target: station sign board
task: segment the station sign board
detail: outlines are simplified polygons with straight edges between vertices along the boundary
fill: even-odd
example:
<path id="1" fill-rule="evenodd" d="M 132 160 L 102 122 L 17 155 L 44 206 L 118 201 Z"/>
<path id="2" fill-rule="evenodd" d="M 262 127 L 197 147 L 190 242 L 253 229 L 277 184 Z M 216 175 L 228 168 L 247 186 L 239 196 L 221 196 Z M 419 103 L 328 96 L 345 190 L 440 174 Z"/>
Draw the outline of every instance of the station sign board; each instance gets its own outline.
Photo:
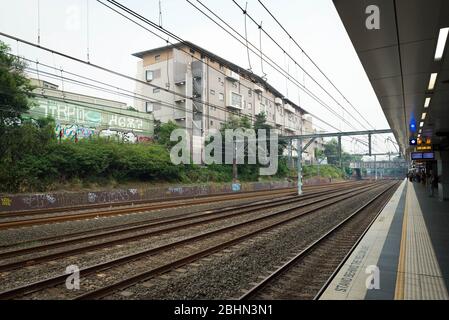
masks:
<path id="1" fill-rule="evenodd" d="M 419 145 L 416 147 L 416 151 L 432 151 L 432 146 L 430 145 Z"/>
<path id="2" fill-rule="evenodd" d="M 433 160 L 435 157 L 434 152 L 412 152 L 411 155 L 411 159 L 414 160 Z"/>

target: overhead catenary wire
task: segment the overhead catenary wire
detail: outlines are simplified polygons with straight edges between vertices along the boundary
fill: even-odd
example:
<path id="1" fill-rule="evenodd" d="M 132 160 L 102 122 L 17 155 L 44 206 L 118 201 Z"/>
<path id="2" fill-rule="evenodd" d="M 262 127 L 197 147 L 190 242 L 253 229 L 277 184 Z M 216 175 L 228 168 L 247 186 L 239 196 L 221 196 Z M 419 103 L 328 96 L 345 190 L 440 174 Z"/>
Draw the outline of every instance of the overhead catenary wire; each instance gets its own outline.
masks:
<path id="1" fill-rule="evenodd" d="M 263 27 L 262 30 L 273 43 L 289 58 L 297 65 L 298 65 L 309 78 L 322 90 L 338 105 L 343 109 L 346 108 L 331 94 L 309 73 L 289 54 L 287 50 L 280 45 L 278 41 L 276 41 Z M 242 11 L 242 13 L 246 15 L 257 25 L 257 21 L 234 0 L 232 0 L 235 5 Z M 350 114 L 352 118 L 364 128 L 366 128 L 360 121 L 351 114 Z M 217 16 L 217 15 L 198 0 L 196 0 L 212 13 Z M 189 2 L 189 0 L 185 0 Z M 342 121 L 346 123 L 346 121 Z M 351 126 L 354 128 L 356 127 Z"/>
<path id="2" fill-rule="evenodd" d="M 123 5 L 116 1 L 106 0 L 108 2 L 142 21 L 149 24 L 160 31 L 161 31 L 177 40 L 178 41 L 188 46 L 189 44 L 181 38 L 170 32 L 164 28 L 160 28 L 157 24 L 135 12 Z M 340 116 L 328 106 L 323 103 L 318 97 L 309 91 L 305 88 L 301 88 L 314 99 L 324 106 L 335 115 L 338 117 Z M 139 24 L 128 17 L 107 5 L 101 1 L 97 0 L 98 2 L 119 14 L 139 25 Z M 334 126 L 323 120 L 319 117 L 315 115 L 308 111 L 306 112 L 314 116 L 318 120 L 327 125 L 337 130 Z M 282 70 L 281 73 L 285 71 L 278 64 L 268 57 L 269 60 Z M 340 119 L 342 120 L 354 128 L 351 124 L 346 121 L 346 119 Z M 152 31 L 149 31 L 153 34 L 157 34 Z M 254 49 L 250 49 L 253 53 L 254 53 Z M 236 39 L 243 44 L 241 40 Z M 244 37 L 239 34 L 242 38 Z M 187 0 L 189 3 L 191 2 Z"/>
<path id="3" fill-rule="evenodd" d="M 247 27 L 247 23 L 246 14 L 244 17 L 244 21 L 245 37 L 247 49 L 247 54 L 249 69 L 247 70 L 252 71 L 252 69 L 250 57 L 250 52 L 248 46 L 248 38 Z M 246 1 L 245 10 L 247 10 L 247 6 L 248 4 Z"/>
<path id="4" fill-rule="evenodd" d="M 20 39 L 20 41 L 25 43 L 29 45 L 32 45 L 41 49 L 46 50 L 50 52 L 53 54 L 57 53 L 56 54 L 64 56 L 67 58 L 77 60 L 80 62 L 86 63 L 85 61 L 65 55 L 50 49 L 44 48 L 34 44 L 24 41 Z M 136 81 L 139 79 L 135 79 L 128 76 L 125 76 L 126 78 Z M 11 37 L 3 33 L 0 33 L 4 36 L 11 38 Z M 114 74 L 124 76 L 116 72 L 112 71 Z M 99 67 L 92 64 L 87 63 L 88 65 L 97 67 Z M 104 67 L 103 70 L 108 71 Z M 17 40 L 19 39 L 17 38 L 16 38 L 12 37 Z M 144 84 L 149 85 L 148 83 L 144 83 Z M 317 116 L 316 118 L 321 121 Z M 329 126 L 333 127 L 332 125 Z M 100 69 L 102 68 L 101 66 Z"/>
<path id="5" fill-rule="evenodd" d="M 37 42 L 40 46 L 41 35 L 40 30 L 40 0 L 37 0 Z"/>
<path id="6" fill-rule="evenodd" d="M 184 40 L 170 32 L 166 29 L 162 28 L 158 28 L 156 24 L 150 20 L 136 13 L 130 9 L 116 1 L 106 0 L 110 3 L 118 7 L 124 11 L 130 14 L 151 25 L 157 29 L 171 36 L 180 42 L 188 45 Z M 305 111 L 321 122 L 336 130 L 340 131 L 339 129 L 325 121 L 319 117 L 308 111 Z M 114 9 L 105 4 L 101 0 L 96 0 L 100 3 L 104 5 L 114 11 L 116 12 L 118 11 Z M 131 21 L 139 25 L 141 25 L 121 13 L 120 14 Z M 327 108 L 337 116 L 340 116 L 331 109 L 327 105 Z M 315 96 L 311 96 L 315 99 L 318 98 Z M 154 32 L 150 31 L 152 34 L 156 34 Z M 346 123 L 348 122 L 344 119 L 343 119 Z"/>
<path id="7" fill-rule="evenodd" d="M 89 16 L 89 0 L 86 0 L 86 38 L 87 48 L 86 53 L 87 57 L 87 61 L 90 62 L 90 35 Z"/>
<path id="8" fill-rule="evenodd" d="M 287 72 L 287 71 L 271 58 L 262 52 L 263 60 L 275 70 L 296 86 L 300 88 L 313 99 L 350 127 L 356 129 L 353 124 L 349 123 L 346 119 L 343 118 L 329 106 L 316 95 L 304 86 Z M 234 34 L 224 27 L 205 12 L 192 3 L 190 0 L 185 0 L 190 4 L 214 23 L 219 27 L 244 46 L 246 46 L 244 42 L 244 36 L 237 31 L 230 25 L 214 12 L 202 3 L 201 1 L 197 0 L 201 5 L 225 25 L 242 39 L 237 38 Z M 253 44 L 249 40 L 248 43 L 252 48 L 248 47 L 250 51 L 257 55 L 258 48 Z M 106 0 L 109 2 L 115 2 L 117 1 Z M 286 51 L 282 48 L 283 52 Z M 317 82 L 318 86 L 321 85 Z M 251 20 L 251 16 L 247 15 L 249 16 Z M 266 32 L 263 33 L 267 34 Z M 310 112 L 307 113 L 311 114 Z"/>
<path id="9" fill-rule="evenodd" d="M 333 87 L 343 98 L 357 113 L 370 127 L 374 128 L 374 127 L 359 111 L 346 97 L 336 86 L 333 82 L 322 70 L 315 62 L 291 35 L 286 29 L 279 21 L 274 15 L 265 5 L 261 0 L 257 0 L 261 5 L 274 20 L 281 28 L 287 35 L 291 41 L 295 44 L 308 59 Z"/>
<path id="10" fill-rule="evenodd" d="M 166 29 L 160 28 L 152 21 L 145 18 L 126 7 L 115 1 L 111 1 L 107 0 L 109 2 L 117 6 L 126 12 L 130 14 L 149 24 L 159 30 L 165 33 L 178 41 L 188 46 L 190 45 L 187 42 L 170 32 Z M 153 34 L 154 35 L 162 39 L 162 37 L 156 33 L 143 26 L 129 17 L 111 7 L 99 0 L 96 1 L 132 22 Z M 305 111 L 319 121 L 328 126 L 336 130 L 340 130 L 334 126 L 309 111 L 305 110 Z M 226 75 L 222 71 L 214 68 L 212 68 L 223 74 Z M 187 52 L 185 51 L 181 49 L 181 51 Z M 192 55 L 192 57 L 197 58 Z"/>

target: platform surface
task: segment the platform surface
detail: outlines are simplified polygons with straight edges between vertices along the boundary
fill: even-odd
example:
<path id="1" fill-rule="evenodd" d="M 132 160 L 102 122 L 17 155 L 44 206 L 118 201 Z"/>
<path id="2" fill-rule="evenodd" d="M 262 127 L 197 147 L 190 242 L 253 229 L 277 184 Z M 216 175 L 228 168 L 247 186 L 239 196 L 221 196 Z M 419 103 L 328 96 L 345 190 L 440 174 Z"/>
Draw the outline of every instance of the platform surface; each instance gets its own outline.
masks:
<path id="1" fill-rule="evenodd" d="M 323 294 L 320 299 L 334 299 L 342 300 L 349 299 L 358 300 L 362 299 L 403 300 L 449 299 L 448 291 L 449 285 L 449 202 L 440 202 L 435 191 L 435 197 L 430 197 L 428 191 L 424 185 L 404 180 L 389 202 L 344 264 Z"/>

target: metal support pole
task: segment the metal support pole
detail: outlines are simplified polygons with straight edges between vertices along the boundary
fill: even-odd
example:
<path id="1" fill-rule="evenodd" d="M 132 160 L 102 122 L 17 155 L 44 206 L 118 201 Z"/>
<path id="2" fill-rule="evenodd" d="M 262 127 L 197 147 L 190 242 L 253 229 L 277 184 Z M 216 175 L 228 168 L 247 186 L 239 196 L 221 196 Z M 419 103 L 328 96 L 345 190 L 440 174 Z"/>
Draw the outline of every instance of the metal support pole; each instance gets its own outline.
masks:
<path id="1" fill-rule="evenodd" d="M 298 139 L 297 142 L 297 162 L 298 160 L 297 166 L 297 170 L 298 180 L 297 185 L 298 191 L 298 195 L 302 195 L 302 167 L 301 163 L 302 157 L 302 139 Z"/>
<path id="2" fill-rule="evenodd" d="M 292 157 L 292 140 L 289 140 L 288 143 L 288 165 L 291 170 L 293 168 Z"/>
<path id="3" fill-rule="evenodd" d="M 236 155 L 236 151 L 237 145 L 236 147 L 236 142 L 234 139 L 233 144 L 233 183 L 236 183 L 238 178 L 237 170 Z"/>
<path id="4" fill-rule="evenodd" d="M 339 161 L 339 167 L 342 168 L 342 149 L 341 140 L 341 136 L 338 136 L 338 145 Z"/>
<path id="5" fill-rule="evenodd" d="M 372 143 L 371 134 L 368 134 L 368 142 L 369 152 L 369 156 L 373 155 L 372 154 Z"/>
<path id="6" fill-rule="evenodd" d="M 377 169 L 377 159 L 376 155 L 374 155 L 374 159 L 375 173 L 375 178 L 376 182 L 378 180 Z"/>

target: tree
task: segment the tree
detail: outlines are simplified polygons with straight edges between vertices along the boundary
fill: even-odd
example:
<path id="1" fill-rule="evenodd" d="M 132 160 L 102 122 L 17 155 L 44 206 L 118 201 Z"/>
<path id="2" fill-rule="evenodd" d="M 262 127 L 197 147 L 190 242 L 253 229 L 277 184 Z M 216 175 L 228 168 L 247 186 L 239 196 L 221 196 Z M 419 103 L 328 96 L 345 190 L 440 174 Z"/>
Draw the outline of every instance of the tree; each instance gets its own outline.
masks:
<path id="1" fill-rule="evenodd" d="M 11 48 L 0 40 L 0 130 L 0 134 L 4 133 L 4 127 L 7 125 L 12 125 L 20 123 L 21 115 L 29 109 L 31 103 L 29 97 L 31 96 L 31 92 L 34 88 L 25 74 L 26 63 L 18 58 L 9 54 Z"/>
<path id="2" fill-rule="evenodd" d="M 339 153 L 338 147 L 338 143 L 336 139 L 333 139 L 328 142 L 324 144 L 324 153 L 327 158 L 327 160 L 328 164 L 337 165 L 339 164 L 339 160 L 338 151 Z"/>
<path id="3" fill-rule="evenodd" d="M 166 123 L 163 123 L 159 120 L 155 120 L 154 123 L 154 138 L 156 142 L 169 148 L 175 145 L 177 142 L 170 141 L 170 136 L 173 130 L 180 128 L 177 124 L 172 121 L 171 120 Z"/>

